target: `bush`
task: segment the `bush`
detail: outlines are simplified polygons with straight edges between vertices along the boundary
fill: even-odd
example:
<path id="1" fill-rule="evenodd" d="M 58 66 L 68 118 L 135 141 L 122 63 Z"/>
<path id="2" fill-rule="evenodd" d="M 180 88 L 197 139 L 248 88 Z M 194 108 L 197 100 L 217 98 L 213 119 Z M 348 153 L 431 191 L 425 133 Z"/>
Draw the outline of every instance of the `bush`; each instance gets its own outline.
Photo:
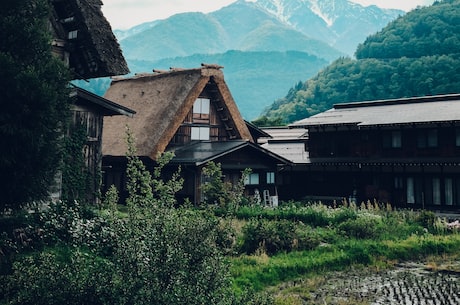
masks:
<path id="1" fill-rule="evenodd" d="M 345 236 L 352 237 L 360 239 L 374 239 L 378 238 L 380 233 L 378 228 L 381 223 L 380 218 L 372 217 L 361 216 L 355 219 L 349 219 L 342 223 L 338 224 L 338 230 L 343 232 Z"/>
<path id="2" fill-rule="evenodd" d="M 105 218 L 85 212 L 77 202 L 67 205 L 62 203 L 52 207 L 42 217 L 48 243 L 54 247 L 50 250 L 25 256 L 14 263 L 10 273 L 0 278 L 0 304 L 192 304 L 239 304 L 232 291 L 227 262 L 217 244 L 219 235 L 226 231 L 219 229 L 219 220 L 211 213 L 183 208 L 175 208 L 174 195 L 179 188 L 181 180 L 163 181 L 159 179 L 159 172 L 166 163 L 165 159 L 159 160 L 160 167 L 152 176 L 147 173 L 141 161 L 132 154 L 128 159 L 128 188 L 127 213 L 120 217 L 115 202 L 106 201 L 109 208 Z M 114 193 L 109 193 L 111 200 L 116 200 Z M 104 252 L 104 245 L 109 246 L 110 251 Z"/>
<path id="3" fill-rule="evenodd" d="M 258 218 L 260 219 L 251 219 L 243 228 L 243 243 L 241 247 L 241 251 L 249 254 L 254 253 L 258 250 L 261 250 L 269 255 L 274 254 L 280 251 L 289 251 L 292 249 L 295 237 L 295 228 L 294 223 L 286 220 L 274 221 L 270 221 Z"/>
<path id="4" fill-rule="evenodd" d="M 73 250 L 62 248 L 56 248 L 51 251 L 45 251 L 21 258 L 13 264 L 13 272 L 3 286 L 2 295 L 7 304 L 35 305 L 56 304 L 117 304 L 116 296 L 111 288 L 111 276 L 113 269 L 113 264 L 109 261 L 101 259 L 94 255 L 77 250 Z"/>

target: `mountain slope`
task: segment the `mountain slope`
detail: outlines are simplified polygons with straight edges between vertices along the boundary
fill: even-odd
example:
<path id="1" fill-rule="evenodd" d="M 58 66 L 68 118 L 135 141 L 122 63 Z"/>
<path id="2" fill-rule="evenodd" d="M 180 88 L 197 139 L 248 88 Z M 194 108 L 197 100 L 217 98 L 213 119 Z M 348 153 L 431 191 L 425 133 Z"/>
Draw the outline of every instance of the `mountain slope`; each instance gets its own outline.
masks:
<path id="1" fill-rule="evenodd" d="M 228 49 L 228 41 L 226 32 L 217 21 L 211 16 L 201 13 L 185 13 L 175 15 L 167 19 L 158 22 L 152 27 L 124 39 L 120 42 L 124 55 L 128 59 L 144 59 L 149 60 L 177 56 L 186 56 L 197 53 L 207 54 L 220 53 Z"/>
<path id="2" fill-rule="evenodd" d="M 272 102 L 284 93 L 286 88 L 290 87 L 307 75 L 313 76 L 318 70 L 327 65 L 326 61 L 306 53 L 294 51 L 280 52 L 253 52 L 229 51 L 222 54 L 198 54 L 187 57 L 168 58 L 157 61 L 130 61 L 130 69 L 134 71 L 152 71 L 152 69 L 168 69 L 172 67 L 195 68 L 200 66 L 202 62 L 211 63 L 218 63 L 224 66 L 225 80 L 229 87 L 241 113 L 245 119 L 250 120 L 254 119 L 264 110 L 268 101 Z"/>
<path id="3" fill-rule="evenodd" d="M 254 4 L 268 12 L 296 30 L 312 38 L 322 40 L 339 50 L 347 54 L 352 54 L 356 48 L 357 44 L 362 42 L 367 36 L 379 30 L 400 15 L 404 14 L 402 10 L 382 9 L 375 6 L 364 7 L 346 0 L 259 0 Z"/>
<path id="4" fill-rule="evenodd" d="M 441 94 L 458 93 L 460 89 L 460 27 L 458 17 L 460 13 L 460 0 L 451 0 L 435 3 L 434 6 L 417 9 L 394 21 L 381 31 L 370 37 L 358 47 L 357 54 L 358 59 L 344 58 L 338 59 L 314 77 L 308 80 L 301 86 L 291 89 L 285 97 L 276 101 L 264 112 L 261 121 L 275 121 L 281 119 L 287 123 L 310 116 L 330 108 L 334 103 Z"/>
<path id="5" fill-rule="evenodd" d="M 226 67 L 225 72 L 227 78 L 232 84 L 232 92 L 236 97 L 243 115 L 249 119 L 256 117 L 264 108 L 282 95 L 290 87 L 306 77 L 314 75 L 322 67 L 345 54 L 332 46 L 342 39 L 355 48 L 358 40 L 362 42 L 370 29 L 383 26 L 389 19 L 394 18 L 401 12 L 381 10 L 375 7 L 366 8 L 344 0 L 259 0 L 255 2 L 240 0 L 210 14 L 196 13 L 187 13 L 175 15 L 169 18 L 141 24 L 129 30 L 116 32 L 126 59 L 133 73 L 140 72 L 140 68 L 150 71 L 152 67 L 159 68 L 156 63 L 161 62 L 161 68 L 178 67 L 197 67 L 203 62 L 217 63 Z M 230 60 L 232 50 L 244 51 L 249 53 L 237 52 L 239 60 Z M 94 85 L 100 91 L 107 82 L 101 81 Z M 150 62 L 145 67 L 139 67 L 141 60 Z M 245 98 L 250 96 L 251 106 L 246 106 Z M 190 57 L 196 58 L 191 65 L 182 65 L 189 62 Z M 253 54 L 259 54 L 262 59 L 258 61 L 254 58 Z M 237 70 L 239 75 L 233 79 L 233 75 Z M 216 56 L 202 55 L 197 54 L 213 54 Z M 88 89 L 93 85 L 84 85 Z"/>
<path id="6" fill-rule="evenodd" d="M 157 60 L 163 58 L 201 54 L 223 53 L 229 50 L 258 50 L 278 51 L 293 50 L 305 52 L 324 58 L 330 61 L 344 54 L 320 40 L 313 39 L 285 24 L 251 2 L 238 1 L 211 14 L 195 13 L 188 13 L 178 14 L 149 26 L 145 25 L 145 31 L 131 31 L 135 33 L 119 41 L 126 58 L 140 60 Z M 291 43 L 283 47 L 279 40 L 280 36 Z M 270 31 L 280 33 L 275 38 L 266 34 Z M 259 39 L 254 39 L 255 35 L 264 35 Z M 279 48 L 271 49 L 275 45 Z M 125 33 L 119 33 L 122 37 Z M 294 43 L 299 40 L 299 44 Z"/>

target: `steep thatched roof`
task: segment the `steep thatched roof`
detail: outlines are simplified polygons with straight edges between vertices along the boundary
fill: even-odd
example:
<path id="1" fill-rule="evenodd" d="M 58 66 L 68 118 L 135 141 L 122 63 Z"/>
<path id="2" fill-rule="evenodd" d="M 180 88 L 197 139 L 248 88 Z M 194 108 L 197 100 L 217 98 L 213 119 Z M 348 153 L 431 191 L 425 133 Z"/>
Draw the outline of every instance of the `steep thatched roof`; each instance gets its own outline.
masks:
<path id="1" fill-rule="evenodd" d="M 53 10 L 51 20 L 54 33 L 55 45 L 61 45 L 70 55 L 68 59 L 70 67 L 75 73 L 74 79 L 84 78 L 84 79 L 108 76 L 123 75 L 129 73 L 127 64 L 123 56 L 119 45 L 113 33 L 110 25 L 104 16 L 101 10 L 102 0 L 51 0 Z"/>
<path id="2" fill-rule="evenodd" d="M 126 155 L 125 128 L 128 125 L 136 140 L 137 154 L 155 159 L 158 153 L 164 152 L 167 146 L 197 99 L 203 91 L 208 83 L 213 83 L 219 92 L 223 103 L 227 109 L 240 139 L 252 141 L 251 135 L 224 80 L 223 72 L 215 68 L 204 67 L 196 69 L 173 70 L 169 72 L 139 75 L 130 78 L 114 80 L 106 93 L 105 98 L 136 111 L 136 115 L 132 119 L 125 117 L 111 117 L 106 119 L 104 123 L 103 140 L 103 155 L 122 156 Z"/>

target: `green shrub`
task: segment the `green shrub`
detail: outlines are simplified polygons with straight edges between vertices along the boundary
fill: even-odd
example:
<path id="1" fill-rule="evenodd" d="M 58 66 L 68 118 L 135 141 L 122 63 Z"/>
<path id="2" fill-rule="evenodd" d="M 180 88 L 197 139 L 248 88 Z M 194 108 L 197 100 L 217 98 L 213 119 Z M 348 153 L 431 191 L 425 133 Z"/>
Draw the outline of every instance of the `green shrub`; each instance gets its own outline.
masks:
<path id="1" fill-rule="evenodd" d="M 272 221 L 258 218 L 250 220 L 243 228 L 243 243 L 241 247 L 241 251 L 249 254 L 254 253 L 258 250 L 264 251 L 269 255 L 274 254 L 280 251 L 288 251 L 292 250 L 296 236 L 295 224 L 293 222 L 284 220 Z"/>
<path id="2" fill-rule="evenodd" d="M 434 212 L 425 210 L 423 210 L 418 213 L 415 220 L 419 224 L 430 231 L 431 233 L 434 229 L 434 227 L 436 219 L 437 218 Z"/>
<path id="3" fill-rule="evenodd" d="M 176 207 L 175 195 L 182 181 L 174 176 L 172 181 L 160 181 L 159 173 L 166 159 L 159 160 L 160 167 L 152 176 L 147 173 L 142 163 L 132 152 L 128 160 L 128 188 L 127 212 L 121 217 L 116 208 L 116 202 L 106 202 L 110 209 L 103 218 L 93 214 L 90 218 L 76 202 L 54 206 L 41 217 L 48 243 L 53 246 L 52 250 L 25 255 L 14 263 L 11 272 L 0 278 L 0 304 L 174 304 L 239 304 L 232 291 L 227 262 L 218 245 L 220 234 L 225 234 L 225 230 L 219 229 L 220 221 L 209 212 Z M 110 245 L 111 250 L 104 254 L 101 248 L 104 243 Z M 115 194 L 109 193 L 110 200 L 117 200 Z"/>
<path id="4" fill-rule="evenodd" d="M 361 239 L 374 239 L 378 238 L 380 233 L 378 228 L 381 223 L 380 218 L 361 216 L 355 219 L 349 219 L 343 222 L 338 225 L 338 230 L 343 232 L 344 236 L 351 237 Z"/>
<path id="5" fill-rule="evenodd" d="M 343 222 L 350 220 L 355 220 L 358 216 L 358 214 L 356 210 L 351 208 L 343 207 L 342 208 L 336 209 L 333 218 L 333 224 L 337 225 Z"/>
<path id="6" fill-rule="evenodd" d="M 14 263 L 13 272 L 3 285 L 3 300 L 8 304 L 34 305 L 47 304 L 116 304 L 116 297 L 111 288 L 111 275 L 114 267 L 109 261 L 101 259 L 94 255 L 77 250 L 73 251 L 66 249 L 56 249 L 52 251 L 45 251 L 21 258 Z"/>

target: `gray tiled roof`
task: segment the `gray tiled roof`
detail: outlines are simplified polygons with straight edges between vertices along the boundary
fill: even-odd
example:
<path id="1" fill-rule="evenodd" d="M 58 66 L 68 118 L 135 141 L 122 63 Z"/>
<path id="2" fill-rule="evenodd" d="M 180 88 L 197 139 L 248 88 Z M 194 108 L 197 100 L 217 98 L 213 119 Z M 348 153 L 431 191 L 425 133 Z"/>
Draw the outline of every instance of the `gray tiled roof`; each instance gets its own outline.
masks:
<path id="1" fill-rule="evenodd" d="M 279 163 L 289 163 L 289 161 L 249 141 L 239 140 L 232 141 L 220 142 L 204 141 L 200 141 L 179 148 L 174 151 L 175 156 L 171 161 L 171 163 L 187 164 L 201 165 L 208 162 L 243 148 L 248 147 L 256 151 L 259 151 L 270 156 L 275 159 L 277 159 Z"/>
<path id="2" fill-rule="evenodd" d="M 445 95 L 398 99 L 340 104 L 334 105 L 334 108 L 324 112 L 296 122 L 290 125 L 292 127 L 305 127 L 323 125 L 354 125 L 361 126 L 384 125 L 393 125 L 417 123 L 444 122 L 460 122 L 460 94 L 453 94 L 449 95 Z"/>

